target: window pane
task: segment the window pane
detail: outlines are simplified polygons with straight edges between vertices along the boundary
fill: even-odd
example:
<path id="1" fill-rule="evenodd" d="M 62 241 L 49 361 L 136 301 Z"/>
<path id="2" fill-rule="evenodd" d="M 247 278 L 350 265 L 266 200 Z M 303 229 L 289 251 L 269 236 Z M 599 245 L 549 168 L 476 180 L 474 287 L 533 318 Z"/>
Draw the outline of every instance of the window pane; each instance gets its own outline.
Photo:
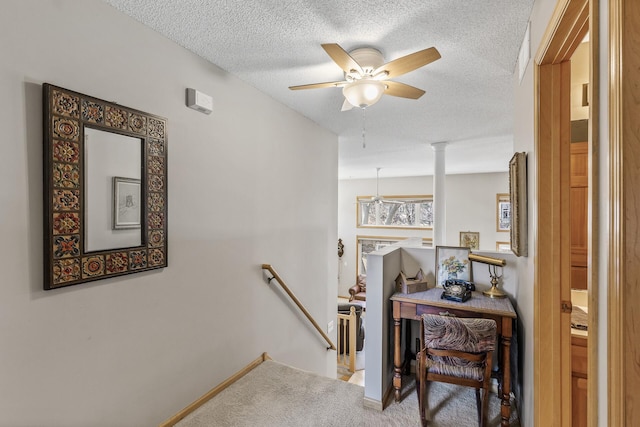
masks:
<path id="1" fill-rule="evenodd" d="M 357 199 L 359 211 L 359 222 L 358 226 L 368 226 L 393 227 L 400 228 L 404 227 L 411 228 L 431 228 L 433 225 L 433 203 L 431 196 L 403 197 L 383 196 L 381 200 L 373 201 L 368 197 L 362 196 Z"/>

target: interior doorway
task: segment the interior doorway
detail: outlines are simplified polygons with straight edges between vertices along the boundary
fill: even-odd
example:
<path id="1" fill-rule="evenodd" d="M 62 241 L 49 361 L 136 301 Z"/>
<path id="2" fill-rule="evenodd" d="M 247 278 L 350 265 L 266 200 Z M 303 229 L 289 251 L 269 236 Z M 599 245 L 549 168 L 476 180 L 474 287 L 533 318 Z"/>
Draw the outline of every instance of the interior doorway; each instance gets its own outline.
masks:
<path id="1" fill-rule="evenodd" d="M 597 6 L 597 0 L 560 0 L 557 6 L 535 60 L 536 99 L 535 120 L 535 156 L 536 162 L 534 206 L 536 210 L 534 300 L 534 400 L 536 425 L 572 426 L 572 395 L 573 391 L 571 349 L 571 275 L 585 274 L 589 305 L 594 308 L 597 295 L 596 213 L 598 204 L 596 135 L 597 131 L 597 114 L 589 114 L 586 146 L 588 171 L 586 175 L 588 186 L 586 193 L 587 223 L 585 269 L 578 272 L 572 265 L 571 224 L 571 151 L 571 70 L 570 59 L 588 31 L 590 35 L 589 84 L 586 90 L 591 112 L 598 112 L 597 86 L 598 30 L 593 11 Z M 586 420 L 597 420 L 597 369 L 597 314 L 596 310 L 588 310 L 589 338 L 585 351 L 588 361 L 586 386 L 588 390 Z"/>

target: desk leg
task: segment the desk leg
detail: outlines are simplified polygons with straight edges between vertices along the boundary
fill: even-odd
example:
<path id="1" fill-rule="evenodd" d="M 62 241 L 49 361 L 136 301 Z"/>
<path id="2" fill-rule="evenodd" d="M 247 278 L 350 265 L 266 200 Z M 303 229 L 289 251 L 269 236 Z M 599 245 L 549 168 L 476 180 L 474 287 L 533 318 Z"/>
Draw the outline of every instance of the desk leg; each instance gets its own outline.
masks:
<path id="1" fill-rule="evenodd" d="M 502 388 L 501 422 L 501 426 L 508 427 L 511 413 L 510 400 L 510 352 L 512 332 L 512 318 L 503 318 L 502 325 L 501 347 L 502 347 L 502 364 L 503 375 Z"/>
<path id="2" fill-rule="evenodd" d="M 401 341 L 401 320 L 399 317 L 395 317 L 395 312 L 396 304 L 394 301 L 394 373 L 393 384 L 395 391 L 395 401 L 398 402 L 400 401 L 400 397 L 402 381 L 402 376 Z"/>
<path id="3" fill-rule="evenodd" d="M 416 355 L 412 353 L 411 344 L 411 322 L 408 318 L 404 320 L 405 344 L 404 358 L 402 362 L 402 375 L 410 375 L 411 361 L 416 359 Z"/>

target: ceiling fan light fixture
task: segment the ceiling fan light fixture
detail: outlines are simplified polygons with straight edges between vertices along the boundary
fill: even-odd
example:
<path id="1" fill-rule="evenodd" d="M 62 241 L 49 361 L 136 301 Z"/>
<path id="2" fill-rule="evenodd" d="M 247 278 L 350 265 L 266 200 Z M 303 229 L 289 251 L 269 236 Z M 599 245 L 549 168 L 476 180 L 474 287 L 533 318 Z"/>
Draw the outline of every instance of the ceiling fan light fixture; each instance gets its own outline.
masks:
<path id="1" fill-rule="evenodd" d="M 386 89 L 386 85 L 380 81 L 368 79 L 359 79 L 343 87 L 343 94 L 349 103 L 356 107 L 363 108 L 369 107 L 379 101 Z"/>

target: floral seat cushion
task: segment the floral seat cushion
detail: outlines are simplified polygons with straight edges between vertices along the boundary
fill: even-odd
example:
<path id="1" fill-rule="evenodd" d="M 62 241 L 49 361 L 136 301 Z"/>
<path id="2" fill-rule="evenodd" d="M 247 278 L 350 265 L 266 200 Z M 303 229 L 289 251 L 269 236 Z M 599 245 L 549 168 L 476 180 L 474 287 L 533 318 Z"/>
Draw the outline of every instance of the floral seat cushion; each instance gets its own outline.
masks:
<path id="1" fill-rule="evenodd" d="M 452 350 L 469 353 L 482 353 L 495 350 L 496 341 L 496 322 L 491 319 L 468 319 L 425 314 L 422 318 L 424 327 L 424 344 L 426 348 Z M 431 372 L 439 374 L 477 380 L 482 380 L 483 376 L 484 363 L 474 362 L 451 356 L 440 356 L 428 355 L 426 362 L 426 367 Z"/>

